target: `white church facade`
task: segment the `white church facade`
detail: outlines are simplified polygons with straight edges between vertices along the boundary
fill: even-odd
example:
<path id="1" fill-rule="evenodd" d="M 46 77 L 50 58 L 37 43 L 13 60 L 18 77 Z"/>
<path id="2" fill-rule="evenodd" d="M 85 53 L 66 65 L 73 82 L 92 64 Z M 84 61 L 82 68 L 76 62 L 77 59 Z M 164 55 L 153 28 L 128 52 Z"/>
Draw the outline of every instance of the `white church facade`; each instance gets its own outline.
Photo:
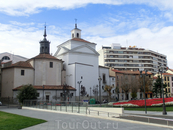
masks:
<path id="1" fill-rule="evenodd" d="M 95 49 L 96 45 L 95 43 L 92 43 L 83 39 L 81 39 L 81 30 L 77 28 L 77 25 L 75 25 L 75 27 L 71 32 L 72 39 L 69 40 L 57 46 L 57 50 L 54 56 L 58 58 L 58 59 L 62 59 L 64 62 L 63 64 L 66 71 L 66 73 L 64 77 L 63 77 L 66 83 L 67 84 L 75 88 L 76 88 L 76 96 L 79 97 L 79 84 L 80 82 L 80 86 L 84 86 L 88 95 L 90 95 L 90 87 L 95 87 L 99 85 L 98 76 L 99 78 L 98 65 L 98 58 L 99 54 L 98 53 Z"/>

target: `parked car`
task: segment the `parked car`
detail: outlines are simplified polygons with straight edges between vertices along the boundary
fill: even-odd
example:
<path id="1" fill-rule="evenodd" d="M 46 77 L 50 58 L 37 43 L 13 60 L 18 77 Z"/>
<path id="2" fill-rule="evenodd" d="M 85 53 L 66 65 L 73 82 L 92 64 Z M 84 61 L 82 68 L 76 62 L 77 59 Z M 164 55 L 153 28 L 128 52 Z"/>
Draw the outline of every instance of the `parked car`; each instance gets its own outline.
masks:
<path id="1" fill-rule="evenodd" d="M 2 106 L 2 102 L 0 100 L 0 106 Z"/>

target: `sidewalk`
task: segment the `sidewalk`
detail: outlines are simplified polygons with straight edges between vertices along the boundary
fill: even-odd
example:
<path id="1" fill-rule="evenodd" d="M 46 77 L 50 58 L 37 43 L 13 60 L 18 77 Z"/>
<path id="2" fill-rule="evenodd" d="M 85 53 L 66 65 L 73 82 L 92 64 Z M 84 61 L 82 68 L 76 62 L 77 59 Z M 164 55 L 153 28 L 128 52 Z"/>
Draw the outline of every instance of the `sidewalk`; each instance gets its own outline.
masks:
<path id="1" fill-rule="evenodd" d="M 162 116 L 166 117 L 164 116 L 169 116 L 173 117 L 173 112 L 167 112 L 167 115 L 163 115 L 162 112 L 148 111 L 147 110 L 147 114 L 145 114 L 145 111 L 136 111 L 124 110 L 124 113 L 129 114 L 137 114 L 148 115 L 153 115 Z"/>
<path id="2" fill-rule="evenodd" d="M 163 127 L 162 127 L 158 125 L 154 125 L 145 123 L 141 123 L 133 121 L 129 121 L 121 119 L 111 118 L 96 117 L 87 116 L 85 115 L 75 114 L 71 114 L 63 112 L 59 112 L 50 110 L 32 109 L 26 109 L 28 108 L 20 109 L 16 109 L 12 108 L 14 109 L 0 109 L 0 111 L 9 112 L 7 113 L 12 113 L 25 116 L 36 118 L 47 120 L 48 122 L 34 126 L 24 129 L 25 130 L 72 130 L 70 129 L 77 130 L 91 130 L 95 129 L 100 130 L 104 129 L 105 130 L 140 130 L 147 130 L 145 129 L 152 130 L 171 130 L 171 128 Z"/>

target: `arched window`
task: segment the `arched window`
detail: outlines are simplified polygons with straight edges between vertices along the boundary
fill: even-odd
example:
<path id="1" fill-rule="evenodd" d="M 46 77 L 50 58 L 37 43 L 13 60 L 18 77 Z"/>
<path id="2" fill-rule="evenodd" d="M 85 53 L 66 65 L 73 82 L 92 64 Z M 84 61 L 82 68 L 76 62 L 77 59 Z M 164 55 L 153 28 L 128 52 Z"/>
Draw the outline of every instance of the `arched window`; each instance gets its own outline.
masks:
<path id="1" fill-rule="evenodd" d="M 74 34 L 72 34 L 72 38 L 74 38 Z"/>
<path id="2" fill-rule="evenodd" d="M 79 33 L 77 33 L 77 37 L 79 37 Z"/>
<path id="3" fill-rule="evenodd" d="M 7 56 L 5 56 L 2 58 L 2 62 L 4 60 L 9 60 L 11 59 Z"/>
<path id="4" fill-rule="evenodd" d="M 42 47 L 42 52 L 44 52 L 44 47 Z"/>
<path id="5" fill-rule="evenodd" d="M 45 52 L 47 52 L 47 46 L 45 49 Z"/>

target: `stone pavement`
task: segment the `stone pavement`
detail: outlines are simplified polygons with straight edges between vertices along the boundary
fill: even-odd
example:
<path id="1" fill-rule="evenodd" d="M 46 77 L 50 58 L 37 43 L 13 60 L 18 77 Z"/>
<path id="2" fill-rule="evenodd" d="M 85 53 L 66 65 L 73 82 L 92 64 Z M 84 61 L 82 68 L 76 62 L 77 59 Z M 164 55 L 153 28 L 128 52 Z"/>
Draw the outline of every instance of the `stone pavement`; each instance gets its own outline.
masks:
<path id="1" fill-rule="evenodd" d="M 126 121 L 128 122 L 123 121 L 120 119 L 107 119 L 101 118 L 91 117 L 84 115 L 72 114 L 68 114 L 60 112 L 51 111 L 36 109 L 38 110 L 30 109 L 18 109 L 14 108 L 9 109 L 5 108 L 6 109 L 0 109 L 0 111 L 2 111 L 16 114 L 30 117 L 42 119 L 49 121 L 45 123 L 44 123 L 34 126 L 24 129 L 25 130 L 172 130 L 171 128 L 161 127 L 159 125 L 157 126 L 153 126 L 143 123 L 135 123 L 131 121 Z"/>

